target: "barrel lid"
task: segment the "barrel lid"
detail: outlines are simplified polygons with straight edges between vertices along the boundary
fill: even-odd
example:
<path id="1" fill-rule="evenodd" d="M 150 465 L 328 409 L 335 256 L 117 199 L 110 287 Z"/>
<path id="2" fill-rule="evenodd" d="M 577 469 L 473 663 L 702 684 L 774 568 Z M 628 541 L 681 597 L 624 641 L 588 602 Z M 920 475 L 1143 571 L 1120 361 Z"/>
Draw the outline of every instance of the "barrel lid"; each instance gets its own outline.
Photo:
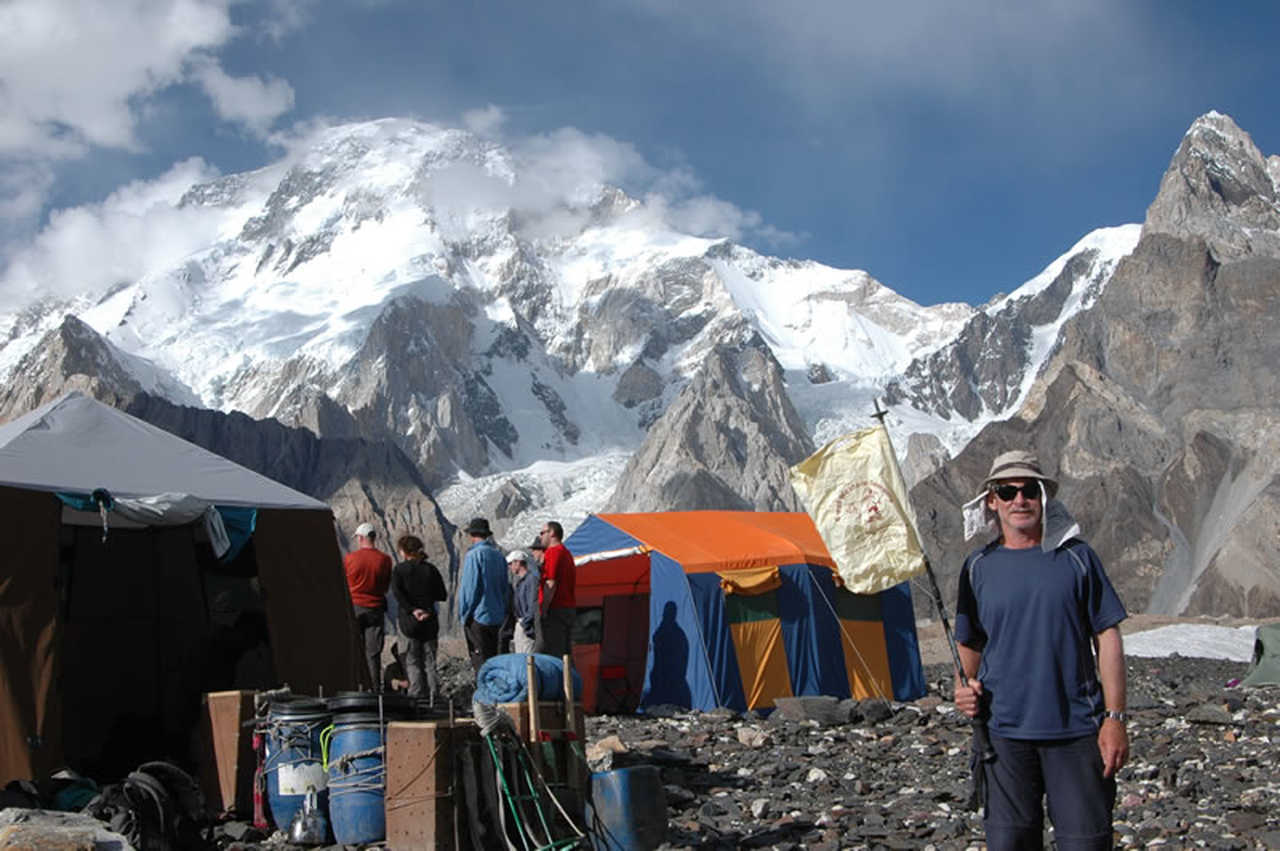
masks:
<path id="1" fill-rule="evenodd" d="M 302 696 L 293 696 L 272 699 L 269 704 L 269 717 L 287 717 L 291 718 L 321 716 L 329 714 L 328 708 L 323 700 L 317 698 Z"/>
<path id="2" fill-rule="evenodd" d="M 341 713 L 335 713 L 333 723 L 335 730 L 348 726 L 369 724 L 376 725 L 381 721 L 385 723 L 397 719 L 392 716 L 385 715 L 380 716 L 377 711 L 349 711 Z"/>
<path id="3" fill-rule="evenodd" d="M 417 712 L 417 700 L 401 694 L 381 694 L 370 692 L 339 692 L 325 700 L 328 709 L 336 716 L 346 716 L 352 713 L 371 713 L 376 721 L 379 714 L 380 699 L 382 718 L 412 718 Z"/>

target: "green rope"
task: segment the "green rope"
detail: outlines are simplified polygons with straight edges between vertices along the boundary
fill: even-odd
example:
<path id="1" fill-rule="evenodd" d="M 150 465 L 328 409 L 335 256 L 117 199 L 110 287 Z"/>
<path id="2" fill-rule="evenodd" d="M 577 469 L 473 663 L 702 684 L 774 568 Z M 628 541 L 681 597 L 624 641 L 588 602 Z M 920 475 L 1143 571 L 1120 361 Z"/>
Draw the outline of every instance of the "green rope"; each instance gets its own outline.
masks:
<path id="1" fill-rule="evenodd" d="M 328 755 L 332 737 L 335 731 L 335 725 L 331 723 L 328 726 L 322 729 L 319 737 L 323 769 L 327 772 L 329 764 Z"/>
<path id="2" fill-rule="evenodd" d="M 485 739 L 495 766 L 505 802 L 507 803 L 522 838 L 527 834 L 513 795 L 508 785 L 505 773 L 502 768 L 502 764 L 494 744 L 493 736 L 486 734 Z"/>
<path id="3" fill-rule="evenodd" d="M 536 846 L 536 851 L 554 851 L 554 849 L 580 847 L 581 837 L 570 837 L 558 840 L 552 839 L 552 831 L 542 804 L 542 798 L 537 791 L 538 787 L 529 757 L 525 749 L 520 744 L 513 748 L 517 770 L 523 773 L 525 784 L 532 794 L 523 796 L 519 796 L 514 793 L 509 783 L 492 734 L 484 735 L 496 768 L 504 799 L 514 818 L 523 840 L 527 837 L 532 839 L 532 832 L 521 817 L 516 801 L 530 801 L 543 831 L 550 843 Z"/>

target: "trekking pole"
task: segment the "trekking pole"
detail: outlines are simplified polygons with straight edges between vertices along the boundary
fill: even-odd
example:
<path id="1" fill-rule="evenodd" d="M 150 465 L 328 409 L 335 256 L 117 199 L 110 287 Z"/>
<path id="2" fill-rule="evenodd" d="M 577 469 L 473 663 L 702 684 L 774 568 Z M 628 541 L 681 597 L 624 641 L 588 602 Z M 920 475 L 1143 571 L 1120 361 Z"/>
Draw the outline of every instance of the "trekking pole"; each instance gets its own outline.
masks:
<path id="1" fill-rule="evenodd" d="M 942 595 L 931 564 L 921 547 L 925 570 L 930 584 L 930 589 L 952 657 L 956 673 L 962 685 L 969 688 L 969 681 L 959 656 L 957 645 L 948 620 Z M 983 707 L 980 703 L 978 714 L 971 721 L 976 751 L 983 762 L 992 762 L 997 757 L 990 741 L 990 736 L 984 715 Z M 877 420 L 885 435 L 891 449 L 893 444 L 885 420 L 889 411 L 880 408 L 878 398 L 873 400 L 875 410 L 871 417 Z M 898 465 L 896 451 L 891 452 L 895 466 Z M 917 541 L 921 540 L 917 529 L 913 530 Z"/>
<path id="2" fill-rule="evenodd" d="M 952 657 L 956 673 L 962 685 L 969 688 L 969 681 L 960 658 L 957 645 L 947 617 L 941 593 L 931 564 L 926 556 L 924 560 L 925 568 L 930 584 L 931 595 L 934 601 Z M 971 720 L 976 748 L 983 762 L 992 762 L 996 755 L 990 741 L 990 737 L 983 711 L 980 705 L 978 714 Z"/>

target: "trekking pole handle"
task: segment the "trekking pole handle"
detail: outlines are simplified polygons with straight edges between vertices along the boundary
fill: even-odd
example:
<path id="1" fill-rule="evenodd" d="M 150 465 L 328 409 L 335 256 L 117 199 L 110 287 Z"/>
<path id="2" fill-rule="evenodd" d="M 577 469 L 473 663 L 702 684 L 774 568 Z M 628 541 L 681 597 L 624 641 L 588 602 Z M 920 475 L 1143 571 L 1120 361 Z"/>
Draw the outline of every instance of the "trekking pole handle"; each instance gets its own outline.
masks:
<path id="1" fill-rule="evenodd" d="M 969 681 L 960 658 L 956 641 L 950 625 L 935 574 L 927 557 L 924 562 L 935 604 L 952 657 L 955 670 L 962 685 L 969 687 Z M 980 701 L 977 715 L 971 719 L 975 746 L 983 762 L 992 762 L 996 756 L 992 745 L 986 719 L 986 697 L 985 692 Z"/>

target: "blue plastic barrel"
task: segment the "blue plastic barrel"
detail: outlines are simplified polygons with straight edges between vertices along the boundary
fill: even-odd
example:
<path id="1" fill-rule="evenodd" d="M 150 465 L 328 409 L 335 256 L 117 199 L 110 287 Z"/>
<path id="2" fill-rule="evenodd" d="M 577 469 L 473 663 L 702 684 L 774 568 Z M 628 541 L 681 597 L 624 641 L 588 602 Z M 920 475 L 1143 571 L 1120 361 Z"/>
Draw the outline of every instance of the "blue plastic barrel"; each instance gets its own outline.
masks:
<path id="1" fill-rule="evenodd" d="M 267 780 L 267 798 L 272 817 L 278 828 L 287 831 L 294 817 L 302 807 L 309 787 L 316 789 L 319 806 L 323 809 L 327 803 L 327 774 L 324 767 L 320 738 L 322 730 L 330 724 L 331 716 L 323 701 L 303 697 L 271 702 L 269 710 L 266 733 L 264 770 Z"/>
<path id="2" fill-rule="evenodd" d="M 336 717 L 328 742 L 328 780 L 330 822 L 337 844 L 356 845 L 381 841 L 385 838 L 385 755 L 383 725 L 377 714 L 358 713 Z"/>
<path id="3" fill-rule="evenodd" d="M 588 823 L 596 851 L 652 851 L 666 839 L 667 811 L 664 789 L 658 767 L 642 765 L 593 774 L 591 778 L 591 799 L 588 805 Z"/>

